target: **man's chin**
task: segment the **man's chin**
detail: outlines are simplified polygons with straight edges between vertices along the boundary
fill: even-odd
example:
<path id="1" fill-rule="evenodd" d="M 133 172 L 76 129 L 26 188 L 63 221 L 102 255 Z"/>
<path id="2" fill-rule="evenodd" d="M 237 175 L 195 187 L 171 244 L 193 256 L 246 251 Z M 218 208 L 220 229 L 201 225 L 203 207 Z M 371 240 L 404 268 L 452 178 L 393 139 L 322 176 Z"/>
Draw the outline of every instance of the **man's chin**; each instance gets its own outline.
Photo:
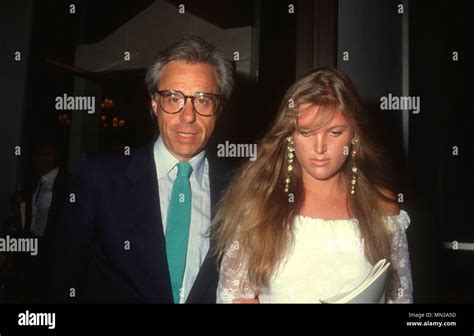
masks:
<path id="1" fill-rule="evenodd" d="M 186 160 L 190 159 L 200 153 L 201 149 L 197 148 L 199 147 L 191 146 L 179 146 L 179 148 L 176 148 L 176 151 L 174 151 L 175 156 L 180 159 L 186 159 Z M 189 147 L 187 148 L 182 148 L 184 147 Z"/>

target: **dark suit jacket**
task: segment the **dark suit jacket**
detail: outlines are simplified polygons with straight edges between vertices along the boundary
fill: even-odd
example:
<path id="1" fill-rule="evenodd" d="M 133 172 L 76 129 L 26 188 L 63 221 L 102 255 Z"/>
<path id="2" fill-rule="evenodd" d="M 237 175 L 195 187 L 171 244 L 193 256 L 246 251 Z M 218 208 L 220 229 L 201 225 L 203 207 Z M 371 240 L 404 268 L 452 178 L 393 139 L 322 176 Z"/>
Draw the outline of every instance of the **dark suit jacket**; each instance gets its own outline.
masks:
<path id="1" fill-rule="evenodd" d="M 75 202 L 66 201 L 63 220 L 55 234 L 52 251 L 52 270 L 50 298 L 55 302 L 109 302 L 132 303 L 173 303 L 167 261 L 165 243 L 161 216 L 157 177 L 153 153 L 153 142 L 147 146 L 132 150 L 131 156 L 126 156 L 121 153 L 104 154 L 79 161 L 71 185 L 71 192 L 74 193 Z M 195 281 L 187 300 L 188 303 L 215 303 L 218 278 L 218 265 L 208 254 Z M 209 171 L 212 211 L 227 181 L 225 172 L 218 168 L 213 160 L 209 160 Z M 75 298 L 70 298 L 71 288 L 75 291 Z"/>
<path id="2" fill-rule="evenodd" d="M 39 181 L 35 181 L 32 188 L 27 189 L 26 196 L 25 223 L 25 230 L 24 235 L 38 238 L 38 255 L 34 256 L 26 255 L 21 258 L 21 267 L 25 273 L 25 281 L 22 295 L 27 302 L 43 302 L 47 300 L 46 293 L 48 287 L 47 283 L 48 281 L 49 255 L 48 251 L 51 243 L 51 234 L 59 224 L 67 187 L 68 175 L 65 168 L 61 167 L 54 181 L 52 188 L 52 198 L 50 207 L 48 211 L 48 217 L 45 231 L 42 237 L 35 236 L 30 232 L 32 217 L 32 197 Z"/>

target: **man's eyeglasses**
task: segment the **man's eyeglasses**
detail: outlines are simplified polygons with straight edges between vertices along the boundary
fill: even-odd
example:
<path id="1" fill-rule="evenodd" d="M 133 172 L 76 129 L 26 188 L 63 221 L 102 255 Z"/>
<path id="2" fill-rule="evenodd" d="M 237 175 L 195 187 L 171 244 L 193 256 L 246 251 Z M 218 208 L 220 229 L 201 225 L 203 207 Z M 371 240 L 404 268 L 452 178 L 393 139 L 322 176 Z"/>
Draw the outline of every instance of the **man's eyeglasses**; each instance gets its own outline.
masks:
<path id="1" fill-rule="evenodd" d="M 160 107 L 165 113 L 172 114 L 176 114 L 183 110 L 188 98 L 191 99 L 194 109 L 197 113 L 203 116 L 211 116 L 215 114 L 219 106 L 221 98 L 221 95 L 210 93 L 198 92 L 192 96 L 188 96 L 181 92 L 174 90 L 162 90 L 157 92 L 159 96 L 158 102 Z"/>

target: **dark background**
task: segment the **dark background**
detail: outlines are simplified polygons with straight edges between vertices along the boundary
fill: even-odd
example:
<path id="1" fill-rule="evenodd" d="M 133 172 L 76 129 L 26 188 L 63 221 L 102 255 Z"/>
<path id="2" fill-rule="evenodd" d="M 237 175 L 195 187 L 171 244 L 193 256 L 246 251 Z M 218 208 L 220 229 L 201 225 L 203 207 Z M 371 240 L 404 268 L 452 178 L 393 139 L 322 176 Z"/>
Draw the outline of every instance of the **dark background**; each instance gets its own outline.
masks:
<path id="1" fill-rule="evenodd" d="M 474 302 L 474 251 L 445 249 L 442 242 L 474 243 L 473 209 L 473 106 L 470 81 L 473 73 L 473 57 L 468 48 L 472 41 L 473 17 L 467 1 L 395 1 L 391 0 L 337 1 L 300 0 L 290 1 L 252 0 L 234 1 L 173 1 L 157 1 L 176 8 L 176 15 L 150 23 L 147 27 L 168 26 L 173 37 L 197 34 L 213 41 L 216 36 L 189 29 L 189 25 L 179 23 L 186 18 L 178 14 L 178 6 L 184 3 L 187 14 L 213 25 L 225 34 L 232 29 L 250 26 L 251 34 L 243 37 L 251 47 L 248 61 L 250 70 L 247 74 L 237 73 L 235 90 L 210 143 L 210 149 L 227 140 L 233 143 L 252 143 L 261 138 L 275 114 L 285 91 L 298 75 L 318 66 L 334 66 L 345 72 L 353 79 L 376 122 L 374 132 L 390 153 L 404 201 L 401 206 L 408 211 L 412 224 L 408 232 L 416 302 Z M 0 154 L 3 159 L 0 184 L 0 221 L 7 216 L 9 195 L 29 183 L 32 175 L 30 158 L 33 145 L 42 134 L 55 133 L 63 147 L 65 165 L 70 168 L 83 152 L 119 150 L 125 145 L 136 146 L 144 144 L 152 138 L 156 128 L 150 117 L 149 102 L 144 82 L 145 66 L 103 70 L 75 66 L 78 45 L 98 43 L 128 24 L 134 17 L 153 5 L 154 1 L 75 1 L 76 14 L 69 14 L 70 1 L 2 1 L 0 13 L 0 64 L 2 101 Z M 421 96 L 421 114 L 406 114 L 408 122 L 404 122 L 401 111 L 380 111 L 379 100 L 383 94 L 401 95 L 407 82 L 410 96 Z M 98 102 L 96 113 L 92 116 L 81 112 L 59 112 L 54 109 L 54 98 L 64 93 L 71 95 L 95 95 Z M 150 28 L 124 38 L 124 43 L 115 45 L 118 55 L 128 50 L 127 41 L 152 35 L 157 43 L 146 51 L 157 54 L 166 38 Z M 407 43 L 403 41 L 404 14 L 409 27 Z M 99 108 L 105 98 L 113 100 L 113 108 Z M 22 51 L 22 62 L 14 62 L 14 51 Z M 13 148 L 18 145 L 22 147 L 22 156 L 14 156 Z M 342 61 L 342 51 L 350 51 L 350 61 Z M 401 15 L 396 11 L 400 2 L 407 12 Z M 403 76 L 404 64 L 409 64 L 408 79 Z M 452 51 L 459 51 L 459 61 L 453 62 Z M 295 14 L 288 14 L 289 4 L 295 5 Z M 459 156 L 452 155 L 453 146 L 459 147 Z M 224 50 L 229 56 L 233 50 Z"/>

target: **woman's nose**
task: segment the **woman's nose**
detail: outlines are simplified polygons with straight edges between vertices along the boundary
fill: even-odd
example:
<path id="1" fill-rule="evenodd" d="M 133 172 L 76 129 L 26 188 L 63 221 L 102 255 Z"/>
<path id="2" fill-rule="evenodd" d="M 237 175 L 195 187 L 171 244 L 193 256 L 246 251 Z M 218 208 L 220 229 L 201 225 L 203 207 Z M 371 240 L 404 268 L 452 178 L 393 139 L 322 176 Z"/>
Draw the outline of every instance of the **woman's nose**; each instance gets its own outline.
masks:
<path id="1" fill-rule="evenodd" d="M 319 154 L 322 154 L 327 151 L 327 145 L 325 142 L 325 134 L 321 132 L 322 133 L 317 133 L 314 137 L 315 141 L 314 139 L 313 149 Z"/>

